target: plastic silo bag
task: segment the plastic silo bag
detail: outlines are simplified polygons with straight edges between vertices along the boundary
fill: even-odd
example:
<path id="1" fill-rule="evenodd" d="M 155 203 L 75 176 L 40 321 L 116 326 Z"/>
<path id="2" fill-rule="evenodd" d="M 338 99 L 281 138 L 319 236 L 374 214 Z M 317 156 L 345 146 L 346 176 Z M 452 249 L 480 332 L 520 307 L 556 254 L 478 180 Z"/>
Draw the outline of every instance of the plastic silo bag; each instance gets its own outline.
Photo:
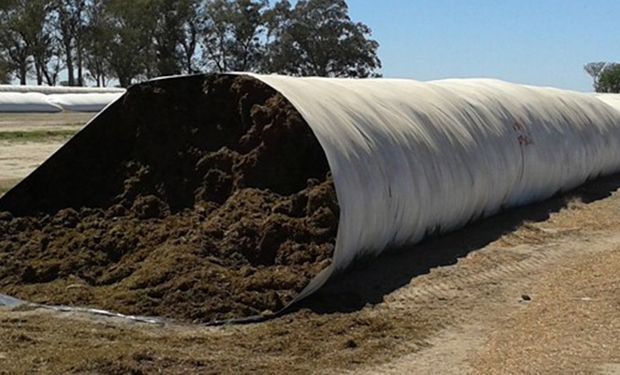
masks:
<path id="1" fill-rule="evenodd" d="M 98 112 L 122 96 L 122 92 L 116 93 L 84 93 L 50 94 L 46 96 L 50 104 L 58 106 L 68 111 L 83 112 Z"/>
<path id="2" fill-rule="evenodd" d="M 65 86 L 59 86 L 15 85 L 0 85 L 0 92 L 33 92 L 47 94 L 85 93 L 124 93 L 126 90 L 122 88 L 106 87 L 87 87 Z"/>
<path id="3" fill-rule="evenodd" d="M 472 219 L 493 214 L 506 207 L 522 205 L 547 198 L 558 192 L 569 190 L 592 178 L 620 171 L 620 113 L 591 95 L 555 89 L 519 85 L 491 79 L 459 79 L 424 82 L 390 79 L 353 80 L 349 79 L 299 78 L 268 75 L 256 77 L 282 93 L 302 115 L 314 132 L 326 153 L 334 178 L 341 214 L 333 263 L 301 293 L 302 298 L 317 289 L 335 270 L 344 269 L 357 257 L 368 254 L 377 254 L 389 247 L 417 243 L 428 233 L 445 232 L 461 227 Z"/>
<path id="4" fill-rule="evenodd" d="M 0 92 L 0 112 L 46 112 L 50 113 L 63 111 L 59 105 L 49 102 L 47 96 L 41 93 L 29 92 Z"/>

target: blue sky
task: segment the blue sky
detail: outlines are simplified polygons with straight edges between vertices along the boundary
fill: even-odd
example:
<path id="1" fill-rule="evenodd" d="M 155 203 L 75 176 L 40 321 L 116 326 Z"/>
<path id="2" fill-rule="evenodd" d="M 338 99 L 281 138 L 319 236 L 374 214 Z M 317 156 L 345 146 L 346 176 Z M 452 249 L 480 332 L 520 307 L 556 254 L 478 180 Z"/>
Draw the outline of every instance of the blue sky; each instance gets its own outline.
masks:
<path id="1" fill-rule="evenodd" d="M 348 0 L 351 18 L 363 22 L 373 29 L 373 36 L 380 44 L 379 54 L 383 64 L 384 77 L 398 77 L 425 80 L 453 77 L 492 77 L 516 82 L 557 87 L 582 91 L 592 91 L 592 80 L 583 70 L 583 64 L 592 61 L 620 61 L 620 0 L 389 0 Z"/>

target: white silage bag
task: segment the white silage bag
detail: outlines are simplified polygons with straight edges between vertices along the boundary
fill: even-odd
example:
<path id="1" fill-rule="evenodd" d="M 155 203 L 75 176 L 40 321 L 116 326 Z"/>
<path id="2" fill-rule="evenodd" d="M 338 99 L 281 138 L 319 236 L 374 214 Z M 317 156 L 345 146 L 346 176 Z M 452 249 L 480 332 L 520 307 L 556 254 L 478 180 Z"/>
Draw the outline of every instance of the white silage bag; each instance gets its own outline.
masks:
<path id="1" fill-rule="evenodd" d="M 63 111 L 61 107 L 55 104 L 48 102 L 46 95 L 40 93 L 28 92 L 23 93 L 7 92 L 0 92 L 0 112 L 46 112 L 50 113 Z"/>
<path id="2" fill-rule="evenodd" d="M 50 104 L 59 106 L 65 110 L 79 112 L 98 112 L 105 108 L 106 106 L 115 101 L 123 95 L 122 91 L 117 93 L 85 93 L 51 94 L 47 95 Z"/>
<path id="3" fill-rule="evenodd" d="M 90 93 L 124 93 L 126 90 L 122 88 L 104 87 L 83 87 L 65 86 L 21 85 L 0 85 L 0 92 L 36 92 L 45 94 Z"/>
<path id="4" fill-rule="evenodd" d="M 620 94 L 604 93 L 598 93 L 600 94 L 595 94 L 596 97 L 607 104 L 613 107 L 617 110 L 620 110 Z"/>
<path id="5" fill-rule="evenodd" d="M 522 205 L 547 198 L 558 192 L 569 190 L 592 178 L 620 171 L 620 112 L 591 95 L 555 89 L 526 86 L 488 79 L 459 79 L 425 82 L 391 79 L 365 79 L 295 78 L 273 75 L 253 75 L 284 95 L 300 113 L 314 132 L 325 152 L 332 171 L 340 209 L 339 226 L 333 263 L 311 282 L 298 298 L 311 294 L 335 271 L 346 268 L 357 256 L 377 254 L 390 247 L 417 243 L 429 232 L 445 232 L 461 227 L 474 218 L 491 215 L 506 207 Z"/>

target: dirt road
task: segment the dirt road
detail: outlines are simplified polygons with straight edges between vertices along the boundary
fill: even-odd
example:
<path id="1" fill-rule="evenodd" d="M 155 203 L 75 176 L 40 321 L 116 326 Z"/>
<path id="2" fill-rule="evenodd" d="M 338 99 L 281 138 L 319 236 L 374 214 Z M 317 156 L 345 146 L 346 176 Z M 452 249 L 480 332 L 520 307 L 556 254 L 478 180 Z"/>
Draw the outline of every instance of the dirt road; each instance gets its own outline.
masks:
<path id="1" fill-rule="evenodd" d="M 319 293 L 290 314 L 265 323 L 237 326 L 209 327 L 168 323 L 148 324 L 76 313 L 60 312 L 27 306 L 0 309 L 0 373 L 151 373 L 161 371 L 168 373 L 421 373 L 481 373 L 485 374 L 526 373 L 567 373 L 620 374 L 620 196 L 616 191 L 620 186 L 620 174 L 595 181 L 569 194 L 535 205 L 510 211 L 471 225 L 460 231 L 415 246 L 361 262 L 351 271 L 338 277 Z"/>

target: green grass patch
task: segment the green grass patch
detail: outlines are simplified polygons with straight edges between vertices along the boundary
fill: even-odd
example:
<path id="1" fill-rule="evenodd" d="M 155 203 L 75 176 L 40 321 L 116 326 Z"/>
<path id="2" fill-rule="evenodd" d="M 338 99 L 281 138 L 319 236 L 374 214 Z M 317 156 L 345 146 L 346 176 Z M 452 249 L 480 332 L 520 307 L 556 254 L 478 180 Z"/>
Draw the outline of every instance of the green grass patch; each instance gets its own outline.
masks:
<path id="1" fill-rule="evenodd" d="M 22 131 L 0 131 L 0 141 L 9 141 L 32 142 L 39 142 L 51 140 L 65 140 L 70 138 L 77 133 L 78 129 L 74 130 L 70 129 L 64 129 L 62 130 L 44 130 Z"/>

